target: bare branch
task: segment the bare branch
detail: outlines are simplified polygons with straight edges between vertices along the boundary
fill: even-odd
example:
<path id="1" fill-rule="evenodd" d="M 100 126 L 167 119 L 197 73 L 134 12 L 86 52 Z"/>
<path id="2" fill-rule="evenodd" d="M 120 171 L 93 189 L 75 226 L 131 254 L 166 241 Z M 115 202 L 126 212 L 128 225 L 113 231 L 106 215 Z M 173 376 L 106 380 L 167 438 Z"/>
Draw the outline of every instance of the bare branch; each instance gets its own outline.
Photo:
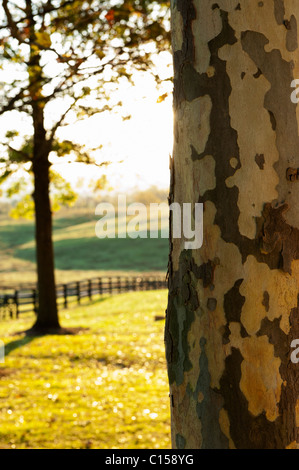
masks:
<path id="1" fill-rule="evenodd" d="M 27 153 L 21 150 L 16 149 L 12 147 L 10 146 L 12 145 L 7 144 L 6 145 L 11 152 L 14 152 L 18 154 L 28 161 L 31 161 L 31 159 Z"/>
<path id="2" fill-rule="evenodd" d="M 11 111 L 15 109 L 15 102 L 16 102 L 24 96 L 24 89 L 21 89 L 17 95 L 16 95 L 10 99 L 8 103 L 0 109 L 0 115 L 4 114 L 6 112 Z"/>
<path id="3" fill-rule="evenodd" d="M 75 105 L 79 98 L 75 99 L 74 99 L 73 103 L 68 107 L 66 111 L 62 114 L 60 118 L 52 128 L 51 131 L 50 136 L 48 140 L 49 145 L 52 145 L 55 135 L 55 134 L 59 127 L 63 125 L 63 121 L 64 121 L 67 115 Z"/>

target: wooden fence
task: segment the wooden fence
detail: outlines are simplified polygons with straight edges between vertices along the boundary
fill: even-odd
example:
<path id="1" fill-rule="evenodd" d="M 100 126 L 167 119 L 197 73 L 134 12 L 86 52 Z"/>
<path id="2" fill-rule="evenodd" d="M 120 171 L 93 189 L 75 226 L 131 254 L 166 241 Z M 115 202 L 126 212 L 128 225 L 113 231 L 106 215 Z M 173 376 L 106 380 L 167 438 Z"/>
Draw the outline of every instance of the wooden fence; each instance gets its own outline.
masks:
<path id="1" fill-rule="evenodd" d="M 167 282 L 165 277 L 159 276 L 145 276 L 143 277 L 137 276 L 135 277 L 101 277 L 63 284 L 56 285 L 58 307 L 63 308 L 68 308 L 72 303 L 80 304 L 82 300 L 87 298 L 88 301 L 92 301 L 95 296 L 110 295 L 127 292 L 153 290 L 167 288 Z M 36 286 L 32 284 L 16 290 L 9 287 L 4 287 L 0 288 L 0 319 L 7 318 L 18 318 L 20 313 L 31 312 L 38 313 L 38 292 Z"/>

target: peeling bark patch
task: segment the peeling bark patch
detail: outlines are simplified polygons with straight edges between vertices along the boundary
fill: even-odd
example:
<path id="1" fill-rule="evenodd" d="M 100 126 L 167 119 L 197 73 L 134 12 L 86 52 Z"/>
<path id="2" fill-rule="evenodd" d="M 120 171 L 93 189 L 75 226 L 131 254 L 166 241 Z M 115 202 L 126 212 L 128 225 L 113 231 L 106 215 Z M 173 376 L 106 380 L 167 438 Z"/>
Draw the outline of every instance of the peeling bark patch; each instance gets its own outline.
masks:
<path id="1" fill-rule="evenodd" d="M 274 14 L 278 25 L 282 25 L 284 20 L 285 13 L 284 0 L 274 0 Z"/>
<path id="2" fill-rule="evenodd" d="M 262 232 L 262 248 L 263 252 L 271 255 L 272 256 L 279 255 L 283 265 L 279 266 L 282 270 L 291 274 L 291 264 L 293 260 L 299 259 L 299 229 L 289 226 L 282 215 L 288 208 L 287 203 L 275 208 L 273 208 L 269 202 L 264 206 L 263 216 L 265 220 Z"/>
<path id="3" fill-rule="evenodd" d="M 280 428 L 284 446 L 286 447 L 293 442 L 299 443 L 299 432 L 298 423 L 296 423 L 296 409 L 299 393 L 298 364 L 293 364 L 290 360 L 290 345 L 292 340 L 299 337 L 299 298 L 298 301 L 298 306 L 291 310 L 290 317 L 290 330 L 288 336 L 280 329 L 280 319 L 275 319 L 271 322 L 267 317 L 263 321 L 257 336 L 267 335 L 269 342 L 274 345 L 275 356 L 279 357 L 281 361 L 280 371 L 283 382 L 281 389 L 281 397 L 278 405 L 281 416 L 277 419 L 275 423 L 278 429 Z"/>
<path id="4" fill-rule="evenodd" d="M 264 168 L 265 161 L 264 154 L 256 154 L 255 159 L 255 161 L 260 169 L 263 170 Z"/>
<path id="5" fill-rule="evenodd" d="M 199 362 L 200 366 L 200 372 L 196 389 L 196 396 L 200 391 L 203 396 L 203 400 L 196 405 L 197 414 L 202 424 L 202 449 L 228 449 L 228 440 L 221 430 L 219 422 L 219 414 L 223 404 L 223 400 L 220 394 L 210 388 L 210 383 L 211 379 L 209 374 L 208 361 L 205 351 L 206 339 L 201 337 L 200 343 L 201 349 L 201 353 Z"/>
<path id="6" fill-rule="evenodd" d="M 183 39 L 182 49 L 174 52 L 173 56 L 174 68 L 175 71 L 180 71 L 185 61 L 189 61 L 192 62 L 194 57 L 194 42 L 192 32 L 192 22 L 196 17 L 196 12 L 194 6 L 192 2 L 188 2 L 187 8 L 184 0 L 177 0 L 176 5 L 178 11 L 182 14 L 184 36 Z M 174 104 L 174 108 L 177 109 L 180 104 L 184 99 L 184 93 L 181 81 L 175 74 L 174 79 L 174 91 L 173 96 Z"/>
<path id="7" fill-rule="evenodd" d="M 287 49 L 291 52 L 295 51 L 298 47 L 297 34 L 297 23 L 296 19 L 294 15 L 292 15 L 289 23 L 289 27 L 286 38 L 286 45 Z"/>

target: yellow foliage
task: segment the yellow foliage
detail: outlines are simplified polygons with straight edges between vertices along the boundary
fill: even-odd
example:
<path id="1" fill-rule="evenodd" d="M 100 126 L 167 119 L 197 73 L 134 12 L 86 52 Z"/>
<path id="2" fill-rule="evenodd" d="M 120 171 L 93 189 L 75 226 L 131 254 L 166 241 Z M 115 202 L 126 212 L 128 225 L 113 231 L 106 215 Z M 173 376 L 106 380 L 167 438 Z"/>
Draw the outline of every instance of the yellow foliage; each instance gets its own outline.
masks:
<path id="1" fill-rule="evenodd" d="M 51 47 L 51 40 L 50 36 L 47 32 L 43 31 L 41 31 L 35 33 L 36 39 L 39 45 L 43 47 L 43 48 L 47 48 Z"/>

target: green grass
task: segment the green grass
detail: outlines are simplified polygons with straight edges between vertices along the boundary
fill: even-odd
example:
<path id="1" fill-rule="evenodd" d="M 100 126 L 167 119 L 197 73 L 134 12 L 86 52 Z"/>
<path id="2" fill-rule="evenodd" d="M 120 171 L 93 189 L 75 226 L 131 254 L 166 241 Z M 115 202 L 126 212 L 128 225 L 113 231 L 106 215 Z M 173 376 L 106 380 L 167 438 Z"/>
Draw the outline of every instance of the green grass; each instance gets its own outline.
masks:
<path id="1" fill-rule="evenodd" d="M 128 236 L 124 238 L 113 238 L 100 239 L 95 236 L 95 227 L 99 217 L 89 213 L 78 216 L 70 210 L 70 215 L 66 217 L 54 217 L 53 235 L 55 258 L 56 276 L 57 282 L 68 282 L 89 277 L 96 277 L 102 273 L 119 274 L 124 273 L 161 272 L 166 273 L 169 247 L 167 238 L 141 238 L 133 239 Z M 19 220 L 5 219 L 0 221 L 0 285 L 14 285 L 24 282 L 36 282 L 34 228 L 33 222 Z M 167 220 L 164 216 L 163 227 L 167 225 Z M 144 220 L 145 228 L 148 221 Z"/>
<path id="2" fill-rule="evenodd" d="M 50 335 L 30 338 L 19 332 L 32 326 L 33 317 L 28 315 L 17 320 L 1 321 L 0 326 L 0 339 L 4 341 L 6 353 L 5 363 L 0 365 L 0 448 L 63 448 L 67 449 L 92 448 L 126 449 L 141 448 L 170 448 L 169 401 L 163 337 L 164 321 L 155 321 L 155 316 L 164 314 L 166 303 L 166 290 L 116 295 L 110 298 L 106 297 L 88 306 L 81 306 L 60 312 L 62 327 L 88 327 L 76 335 Z"/>

